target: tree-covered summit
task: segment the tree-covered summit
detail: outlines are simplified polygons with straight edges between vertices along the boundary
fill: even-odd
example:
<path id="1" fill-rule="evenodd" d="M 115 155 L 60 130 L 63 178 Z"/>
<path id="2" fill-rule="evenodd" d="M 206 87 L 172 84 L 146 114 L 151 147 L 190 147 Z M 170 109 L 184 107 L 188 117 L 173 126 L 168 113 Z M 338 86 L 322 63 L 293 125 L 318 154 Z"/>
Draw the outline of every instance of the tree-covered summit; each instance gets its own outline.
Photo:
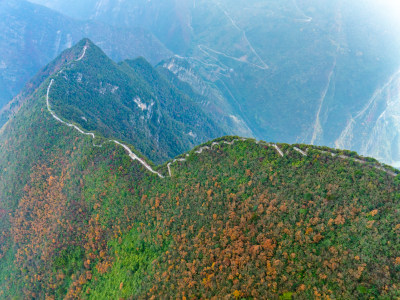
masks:
<path id="1" fill-rule="evenodd" d="M 57 114 L 89 131 L 97 131 L 106 138 L 118 138 L 134 145 L 139 151 L 147 156 L 156 163 L 160 163 L 181 153 L 200 143 L 212 138 L 223 135 L 224 131 L 202 111 L 195 101 L 194 95 L 189 95 L 180 89 L 170 80 L 158 72 L 143 58 L 124 61 L 118 64 L 109 59 L 101 50 L 86 38 L 75 47 L 82 50 L 86 46 L 84 57 L 69 64 L 53 77 L 54 81 L 51 92 L 51 104 Z"/>

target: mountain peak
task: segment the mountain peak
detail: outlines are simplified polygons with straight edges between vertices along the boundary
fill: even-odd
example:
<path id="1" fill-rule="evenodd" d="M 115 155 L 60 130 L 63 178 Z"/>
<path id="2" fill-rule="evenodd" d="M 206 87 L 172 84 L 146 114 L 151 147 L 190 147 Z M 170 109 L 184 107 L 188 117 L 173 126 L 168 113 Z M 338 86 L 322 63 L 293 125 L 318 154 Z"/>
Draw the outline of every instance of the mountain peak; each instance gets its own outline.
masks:
<path id="1" fill-rule="evenodd" d="M 12 114 L 16 113 L 21 106 L 32 93 L 49 77 L 55 74 L 73 62 L 77 62 L 87 57 L 90 57 L 92 62 L 99 61 L 99 64 L 109 63 L 113 63 L 102 50 L 98 47 L 88 38 L 84 38 L 72 47 L 65 50 L 52 61 L 44 67 L 28 82 L 20 93 L 11 101 L 7 105 L 0 109 L 0 126 L 4 125 Z"/>
<path id="2" fill-rule="evenodd" d="M 83 130 L 89 132 L 95 132 L 108 139 L 118 139 L 134 145 L 139 151 L 147 156 L 156 163 L 160 163 L 188 150 L 195 145 L 225 133 L 221 128 L 204 113 L 200 109 L 194 100 L 195 96 L 179 89 L 173 80 L 169 80 L 160 75 L 143 57 L 117 64 L 88 39 L 84 39 L 67 51 L 70 57 L 59 71 L 51 73 L 54 80 L 50 93 L 50 101 L 52 109 L 58 117 L 71 124 L 76 124 Z M 180 113 L 184 109 L 185 114 Z"/>
<path id="3" fill-rule="evenodd" d="M 74 53 L 74 57 L 75 61 L 79 61 L 85 58 L 86 57 L 98 57 L 96 58 L 102 57 L 102 59 L 106 59 L 109 61 L 111 61 L 101 48 L 100 48 L 93 43 L 89 38 L 83 38 L 75 45 L 71 48 L 68 50 Z"/>

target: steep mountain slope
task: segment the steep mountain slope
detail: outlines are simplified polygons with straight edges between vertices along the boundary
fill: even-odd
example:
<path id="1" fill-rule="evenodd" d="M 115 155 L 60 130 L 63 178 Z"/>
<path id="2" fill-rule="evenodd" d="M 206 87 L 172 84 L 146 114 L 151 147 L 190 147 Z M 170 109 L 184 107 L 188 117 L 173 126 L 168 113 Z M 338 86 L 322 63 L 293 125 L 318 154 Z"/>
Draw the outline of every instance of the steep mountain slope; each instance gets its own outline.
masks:
<path id="1" fill-rule="evenodd" d="M 38 89 L 41 84 L 52 75 L 58 73 L 62 68 L 76 60 L 81 55 L 82 51 L 82 47 L 72 47 L 62 52 L 59 56 L 44 67 L 28 82 L 17 96 L 0 110 L 0 127 L 6 123 L 8 119 L 15 115 L 23 103 L 33 95 L 36 89 Z"/>
<path id="2" fill-rule="evenodd" d="M 400 113 L 399 109 L 400 105 L 400 71 L 398 71 L 381 87 L 377 89 L 369 100 L 362 109 L 350 117 L 346 126 L 341 133 L 339 137 L 335 142 L 335 146 L 339 148 L 360 148 L 362 153 L 367 153 L 398 168 L 400 167 Z"/>
<path id="3" fill-rule="evenodd" d="M 115 138 L 129 142 L 156 163 L 160 163 L 181 153 L 204 141 L 225 134 L 214 122 L 205 115 L 192 99 L 155 70 L 148 62 L 141 58 L 133 61 L 124 61 L 117 65 L 111 60 L 97 47 L 88 40 L 82 40 L 77 47 L 85 51 L 79 61 L 75 61 L 57 74 L 51 89 L 51 106 L 57 115 L 78 125 L 86 131 L 95 131 L 107 138 Z"/>
<path id="4" fill-rule="evenodd" d="M 233 105 L 229 103 L 217 86 L 212 82 L 215 81 L 215 76 L 211 73 L 207 74 L 207 77 L 203 77 L 201 72 L 190 64 L 182 57 L 176 56 L 161 62 L 157 67 L 158 71 L 161 72 L 167 76 L 170 76 L 169 73 L 173 73 L 180 81 L 185 83 L 187 87 L 181 87 L 188 91 L 192 90 L 202 96 L 202 99 L 198 99 L 201 106 L 215 121 L 229 133 L 249 137 L 253 137 L 254 135 L 252 131 L 241 117 L 236 113 Z"/>
<path id="5" fill-rule="evenodd" d="M 377 119 L 383 114 L 396 116 L 395 106 L 389 104 L 396 102 L 398 93 L 385 94 L 387 105 L 378 105 L 368 121 L 372 129 L 365 131 L 353 141 L 344 143 L 344 138 L 351 139 L 346 133 L 355 118 L 360 125 L 364 123 L 358 114 L 364 110 L 372 98 L 389 84 L 400 68 L 399 54 L 400 49 L 398 12 L 381 2 L 372 1 L 314 0 L 310 1 L 290 0 L 278 1 L 268 0 L 246 1 L 242 0 L 202 1 L 145 0 L 129 1 L 72 1 L 59 0 L 55 1 L 37 0 L 58 9 L 65 9 L 69 14 L 85 19 L 100 20 L 107 23 L 130 28 L 139 24 L 149 29 L 170 49 L 187 59 L 191 66 L 185 67 L 179 59 L 167 63 L 168 68 L 184 78 L 194 87 L 198 82 L 198 76 L 185 76 L 194 72 L 214 89 L 215 101 L 210 101 L 209 113 L 217 112 L 219 107 L 229 112 L 223 117 L 231 116 L 246 126 L 235 127 L 240 130 L 249 129 L 247 134 L 259 138 L 291 142 L 301 142 L 330 146 L 341 145 L 360 152 L 365 155 L 374 155 L 388 163 L 398 164 L 398 154 L 390 139 L 398 134 L 398 122 L 394 116 L 389 123 L 378 124 Z M 372 137 L 378 135 L 383 139 L 373 146 L 369 146 Z"/>
<path id="6" fill-rule="evenodd" d="M 91 38 L 96 44 L 101 45 L 102 49 L 115 60 L 134 58 L 138 56 L 144 56 L 154 64 L 171 55 L 169 51 L 148 31 L 136 27 L 129 30 L 117 29 L 105 24 L 89 21 L 77 21 L 44 7 L 21 0 L 0 1 L 0 4 L 0 54 L 0 109 L 15 96 L 30 78 L 42 67 L 63 51 L 85 37 Z"/>
<path id="7" fill-rule="evenodd" d="M 94 62 L 119 70 L 119 76 L 142 74 L 142 79 L 155 78 L 141 72 L 149 66 L 142 60 L 115 65 L 86 39 L 75 47 L 80 52 L 61 72 L 48 78 L 0 131 L 0 298 L 152 298 L 186 297 L 193 298 L 292 298 L 394 298 L 399 297 L 400 273 L 399 207 L 400 181 L 396 171 L 378 164 L 375 160 L 361 157 L 354 153 L 302 145 L 273 144 L 235 137 L 224 137 L 197 147 L 185 154 L 156 168 L 136 156 L 137 151 L 121 142 L 107 142 L 101 128 L 92 135 L 60 112 L 70 109 L 70 98 L 61 98 L 64 94 L 72 96 L 72 89 L 62 91 L 60 87 L 66 82 L 85 83 L 86 68 L 97 66 Z M 89 102 L 93 107 L 94 117 L 106 124 L 99 106 L 89 97 L 80 97 L 79 105 L 84 111 Z M 84 71 L 81 82 L 72 76 Z M 105 81 L 103 72 L 99 72 L 99 80 Z M 118 98 L 109 97 L 118 107 Z"/>

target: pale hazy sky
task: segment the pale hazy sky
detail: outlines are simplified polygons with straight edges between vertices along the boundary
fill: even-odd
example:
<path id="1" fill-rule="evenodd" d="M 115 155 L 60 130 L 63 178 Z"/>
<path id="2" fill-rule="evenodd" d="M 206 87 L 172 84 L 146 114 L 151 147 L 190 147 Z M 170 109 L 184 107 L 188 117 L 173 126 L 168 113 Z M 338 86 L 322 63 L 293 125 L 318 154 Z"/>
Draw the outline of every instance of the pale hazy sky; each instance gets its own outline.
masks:
<path id="1" fill-rule="evenodd" d="M 384 19 L 377 20 L 378 22 L 383 21 L 388 25 L 389 30 L 393 32 L 397 37 L 400 33 L 400 0 L 359 0 L 365 2 L 363 3 L 368 3 L 372 6 L 375 11 L 376 17 Z M 398 39 L 400 42 L 400 36 Z M 353 0 L 348 0 L 351 1 Z"/>
<path id="2" fill-rule="evenodd" d="M 398 18 L 400 24 L 400 0 L 375 0 L 376 4 L 383 7 L 384 10 L 393 17 L 397 17 Z"/>

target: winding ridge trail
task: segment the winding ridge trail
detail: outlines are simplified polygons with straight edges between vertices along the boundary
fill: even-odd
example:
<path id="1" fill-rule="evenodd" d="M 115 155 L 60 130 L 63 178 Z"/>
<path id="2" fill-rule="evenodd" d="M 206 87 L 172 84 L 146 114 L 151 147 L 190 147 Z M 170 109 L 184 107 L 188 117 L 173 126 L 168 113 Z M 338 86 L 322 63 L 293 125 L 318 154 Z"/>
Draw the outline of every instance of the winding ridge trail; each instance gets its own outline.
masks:
<path id="1" fill-rule="evenodd" d="M 51 109 L 49 101 L 49 95 L 51 87 L 54 83 L 54 79 L 51 79 L 50 83 L 47 89 L 46 100 L 47 108 L 53 117 L 55 119 L 59 122 L 69 127 L 71 127 L 78 131 L 79 133 L 90 136 L 94 139 L 95 137 L 94 133 L 86 132 L 85 132 L 75 125 L 64 121 L 55 114 Z M 158 172 L 152 169 L 151 166 L 146 163 L 143 159 L 139 158 L 136 154 L 132 152 L 128 146 L 119 142 L 115 140 L 109 140 L 105 142 L 113 142 L 121 146 L 127 151 L 130 158 L 137 161 L 141 164 L 149 171 L 157 175 L 161 178 L 164 178 L 164 176 Z M 83 49 L 83 53 L 82 54 L 76 61 L 78 61 L 82 60 L 86 53 L 87 48 L 88 48 L 86 44 Z M 93 144 L 93 145 L 101 148 L 104 143 L 100 145 L 97 145 Z"/>
<path id="2" fill-rule="evenodd" d="M 158 175 L 160 178 L 164 178 L 164 176 L 158 172 L 152 169 L 143 159 L 139 158 L 136 154 L 132 152 L 128 146 L 119 142 L 115 140 L 109 140 L 99 145 L 92 144 L 97 147 L 102 147 L 103 144 L 107 142 L 113 142 L 121 146 L 127 151 L 129 156 L 132 160 L 136 160 L 141 164 L 149 171 L 153 173 Z M 55 119 L 59 122 L 69 127 L 71 127 L 78 131 L 78 132 L 82 134 L 91 136 L 94 140 L 95 136 L 94 133 L 85 132 L 75 125 L 64 121 L 61 119 L 51 110 L 49 100 L 49 95 L 50 89 L 53 83 L 54 83 L 54 79 L 52 79 L 48 87 L 47 92 L 46 98 L 47 108 L 53 117 Z"/>
<path id="3" fill-rule="evenodd" d="M 275 144 L 271 145 L 276 149 L 280 156 L 283 157 L 284 155 L 280 148 Z"/>
<path id="4" fill-rule="evenodd" d="M 161 178 L 166 178 L 162 174 L 152 169 L 152 167 L 143 159 L 137 155 L 126 145 L 116 140 L 108 140 L 99 145 L 93 144 L 96 147 L 102 147 L 104 143 L 108 143 L 109 142 L 114 143 L 124 148 L 132 160 L 137 161 L 149 171 Z M 46 99 L 47 109 L 55 120 L 69 127 L 72 127 L 80 133 L 91 137 L 95 140 L 95 134 L 90 132 L 86 132 L 75 125 L 64 121 L 59 117 L 55 113 L 51 108 L 49 98 L 51 88 L 55 80 L 52 78 L 47 88 Z M 232 145 L 236 142 L 250 140 L 245 138 L 235 139 L 228 141 L 213 142 L 210 146 L 204 146 L 197 149 L 194 153 L 200 154 L 206 150 L 212 151 L 216 146 L 223 144 Z M 327 153 L 332 155 L 332 157 L 338 156 L 343 159 L 353 160 L 354 161 L 362 164 L 366 164 L 366 161 L 351 157 L 321 150 L 314 149 L 322 153 Z M 255 140 L 253 141 L 257 144 L 273 147 L 280 156 L 284 157 L 285 155 L 278 145 Z M 167 166 L 169 177 L 172 177 L 171 164 L 178 162 L 185 162 L 190 155 L 186 153 L 186 158 L 177 158 L 167 164 Z M 386 169 L 381 165 L 374 165 L 373 167 L 386 173 L 392 176 L 398 176 L 395 172 Z M 299 153 L 303 156 L 307 156 L 308 148 L 305 152 L 294 145 L 293 150 Z M 75 61 L 81 61 L 86 54 L 87 46 L 84 46 L 82 55 Z"/>
<path id="5" fill-rule="evenodd" d="M 90 137 L 95 138 L 95 135 L 92 133 L 87 133 L 81 130 L 80 128 L 73 124 L 69 123 L 66 122 L 61 119 L 51 110 L 49 102 L 49 95 L 50 89 L 53 83 L 54 83 L 54 79 L 51 79 L 50 83 L 47 89 L 46 99 L 47 107 L 48 110 L 55 119 L 61 123 L 68 126 L 68 127 L 72 127 L 82 134 L 92 136 Z"/>
<path id="6" fill-rule="evenodd" d="M 88 47 L 86 44 L 83 49 L 83 53 L 81 55 L 76 61 L 79 61 L 85 56 L 86 52 L 86 51 Z"/>
<path id="7" fill-rule="evenodd" d="M 296 147 L 293 147 L 293 149 L 301 154 L 301 155 L 306 156 L 307 156 L 306 152 L 305 152 L 300 149 Z"/>

